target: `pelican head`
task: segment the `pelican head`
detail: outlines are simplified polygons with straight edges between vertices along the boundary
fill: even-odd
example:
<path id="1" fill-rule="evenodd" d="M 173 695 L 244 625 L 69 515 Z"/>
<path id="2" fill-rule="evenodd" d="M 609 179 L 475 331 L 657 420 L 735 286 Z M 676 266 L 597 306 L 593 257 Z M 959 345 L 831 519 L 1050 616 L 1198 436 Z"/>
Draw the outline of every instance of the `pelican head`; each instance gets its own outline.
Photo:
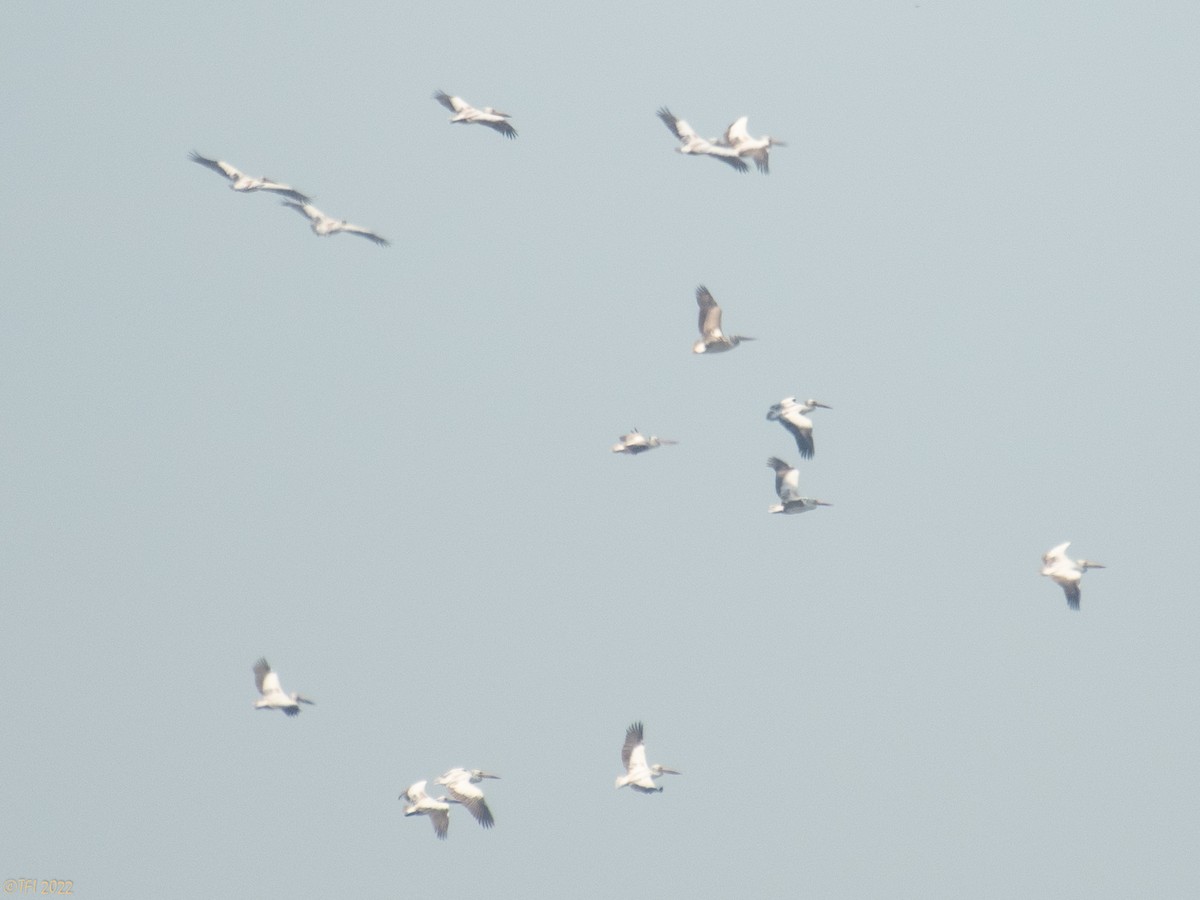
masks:
<path id="1" fill-rule="evenodd" d="M 649 767 L 654 777 L 657 777 L 663 774 L 682 774 L 680 771 L 665 767 L 661 765 L 655 764 Z"/>
<path id="2" fill-rule="evenodd" d="M 1100 569 L 1106 568 L 1105 565 L 1095 562 L 1087 560 L 1078 560 L 1077 563 L 1081 569 L 1085 570 L 1093 568 Z"/>
<path id="3" fill-rule="evenodd" d="M 811 408 L 820 408 L 831 409 L 833 408 L 812 398 L 805 401 L 804 405 Z"/>

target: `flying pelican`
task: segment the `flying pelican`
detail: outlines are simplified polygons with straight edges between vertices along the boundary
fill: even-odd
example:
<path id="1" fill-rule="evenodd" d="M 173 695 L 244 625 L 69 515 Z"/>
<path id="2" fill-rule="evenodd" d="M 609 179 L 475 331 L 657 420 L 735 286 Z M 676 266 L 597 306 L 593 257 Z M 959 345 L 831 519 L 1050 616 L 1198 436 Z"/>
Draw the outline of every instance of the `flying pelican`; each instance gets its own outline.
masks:
<path id="1" fill-rule="evenodd" d="M 816 408 L 832 409 L 825 404 L 813 399 L 808 399 L 801 404 L 795 397 L 787 397 L 770 407 L 766 417 L 769 420 L 777 420 L 794 436 L 800 453 L 803 458 L 812 458 L 815 450 L 812 434 L 812 421 L 806 416 Z"/>
<path id="2" fill-rule="evenodd" d="M 626 768 L 626 774 L 618 777 L 615 783 L 616 789 L 628 785 L 638 792 L 649 793 L 662 792 L 663 788 L 655 785 L 654 780 L 664 774 L 682 774 L 678 771 L 658 764 L 647 765 L 644 743 L 644 730 L 642 722 L 635 722 L 628 727 L 621 753 L 622 761 Z"/>
<path id="3" fill-rule="evenodd" d="M 629 433 L 620 436 L 617 443 L 613 445 L 611 449 L 613 453 L 624 453 L 635 455 L 645 452 L 662 445 L 673 445 L 679 443 L 674 440 L 662 439 L 652 435 L 648 438 L 642 434 L 635 428 Z"/>
<path id="4" fill-rule="evenodd" d="M 429 817 L 437 837 L 444 840 L 447 836 L 449 821 L 449 803 L 446 798 L 433 799 L 428 796 L 424 790 L 428 780 L 421 780 L 410 786 L 398 799 L 407 799 L 408 803 L 404 810 L 404 816 L 425 815 Z"/>
<path id="5" fill-rule="evenodd" d="M 675 151 L 687 155 L 703 155 L 712 157 L 728 164 L 739 172 L 748 172 L 748 166 L 740 157 L 737 150 L 701 138 L 686 121 L 678 118 L 672 114 L 668 108 L 663 107 L 658 110 L 657 115 L 682 144 Z"/>
<path id="6" fill-rule="evenodd" d="M 787 146 L 784 142 L 773 138 L 768 135 L 761 138 L 752 138 L 746 128 L 748 117 L 743 116 L 730 125 L 724 134 L 722 144 L 731 148 L 741 157 L 749 157 L 753 159 L 759 172 L 763 174 L 769 174 L 769 149 L 773 146 Z"/>
<path id="7" fill-rule="evenodd" d="M 1066 542 L 1052 548 L 1044 554 L 1041 575 L 1049 577 L 1063 588 L 1070 609 L 1079 610 L 1081 598 L 1080 583 L 1084 573 L 1091 568 L 1105 568 L 1104 565 L 1084 559 L 1073 560 L 1066 556 L 1066 550 L 1071 542 Z"/>
<path id="8" fill-rule="evenodd" d="M 695 354 L 723 352 L 736 347 L 740 342 L 756 340 L 755 338 L 737 335 L 725 335 L 721 329 L 721 310 L 705 285 L 699 285 L 696 291 L 696 297 L 699 308 L 699 330 L 702 338 L 695 343 L 692 349 Z"/>
<path id="9" fill-rule="evenodd" d="M 336 220 L 327 216 L 310 203 L 306 202 L 302 204 L 284 200 L 282 205 L 295 209 L 309 219 L 312 231 L 319 236 L 326 236 L 339 232 L 343 232 L 360 235 L 381 246 L 389 246 L 390 242 L 384 238 L 366 228 L 348 223 L 344 220 Z"/>
<path id="10" fill-rule="evenodd" d="M 485 778 L 497 779 L 501 776 L 474 769 L 453 768 L 437 779 L 436 783 L 446 787 L 454 801 L 464 806 L 483 828 L 491 828 L 494 824 L 494 819 L 487 805 L 482 790 L 474 786 Z"/>
<path id="11" fill-rule="evenodd" d="M 270 191 L 286 196 L 298 202 L 307 204 L 311 201 L 309 197 L 287 185 L 276 182 L 266 177 L 258 178 L 246 175 L 228 162 L 206 158 L 192 150 L 189 159 L 207 167 L 228 179 L 230 189 L 240 192 L 252 192 L 261 190 Z"/>
<path id="12" fill-rule="evenodd" d="M 440 90 L 433 93 L 433 98 L 455 114 L 450 120 L 451 123 L 480 124 L 495 130 L 510 139 L 517 138 L 517 131 L 507 120 L 511 116 L 487 106 L 482 109 L 474 108 L 458 97 L 449 95 Z"/>
<path id="13" fill-rule="evenodd" d="M 263 697 L 254 703 L 255 709 L 281 709 L 288 717 L 294 717 L 301 712 L 300 703 L 315 705 L 314 701 L 295 693 L 285 693 L 282 689 L 278 675 L 271 668 L 265 658 L 260 658 L 253 668 L 257 688 Z"/>
<path id="14" fill-rule="evenodd" d="M 820 500 L 802 497 L 799 491 L 799 471 L 777 457 L 770 457 L 766 464 L 776 471 L 776 490 L 781 502 L 768 508 L 770 513 L 799 514 L 820 506 L 831 506 L 831 504 Z"/>

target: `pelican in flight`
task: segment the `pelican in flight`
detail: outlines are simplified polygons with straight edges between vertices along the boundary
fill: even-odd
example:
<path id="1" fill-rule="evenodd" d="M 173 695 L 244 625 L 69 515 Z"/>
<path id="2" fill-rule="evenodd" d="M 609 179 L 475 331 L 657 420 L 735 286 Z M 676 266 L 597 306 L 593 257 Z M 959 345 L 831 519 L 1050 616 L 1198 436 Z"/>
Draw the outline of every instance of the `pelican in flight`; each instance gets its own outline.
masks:
<path id="1" fill-rule="evenodd" d="M 761 138 L 753 138 L 746 129 L 748 117 L 743 116 L 730 125 L 724 134 L 722 144 L 734 150 L 739 156 L 752 158 L 759 172 L 763 174 L 769 174 L 769 149 L 773 146 L 787 146 L 785 143 L 768 135 Z"/>
<path id="2" fill-rule="evenodd" d="M 627 785 L 642 793 L 662 792 L 663 788 L 655 785 L 654 780 L 664 774 L 682 774 L 678 771 L 658 764 L 647 765 L 644 743 L 644 730 L 642 722 L 635 722 L 628 727 L 621 753 L 622 761 L 626 768 L 626 774 L 618 777 L 614 785 L 618 789 Z"/>
<path id="3" fill-rule="evenodd" d="M 428 796 L 425 791 L 427 780 L 421 780 L 410 786 L 398 799 L 407 799 L 408 803 L 404 810 L 404 816 L 428 815 L 434 830 L 439 839 L 446 839 L 448 830 L 450 806 L 446 798 L 433 799 Z"/>
<path id="4" fill-rule="evenodd" d="M 679 443 L 674 440 L 664 439 L 654 436 L 647 437 L 643 435 L 635 428 L 629 433 L 620 436 L 617 443 L 613 445 L 611 449 L 613 453 L 626 453 L 632 455 L 636 455 L 664 445 L 673 445 Z"/>
<path id="5" fill-rule="evenodd" d="M 831 506 L 831 504 L 821 500 L 802 497 L 799 490 L 799 474 L 797 469 L 776 457 L 770 457 L 767 462 L 768 466 L 774 469 L 776 474 L 775 485 L 777 494 L 781 502 L 768 508 L 770 513 L 796 514 L 806 512 L 819 506 Z"/>
<path id="6" fill-rule="evenodd" d="M 807 459 L 813 457 L 815 449 L 812 434 L 812 422 L 806 415 L 817 408 L 832 409 L 825 404 L 813 399 L 809 399 L 800 404 L 795 397 L 787 397 L 770 407 L 766 417 L 769 420 L 777 420 L 792 434 L 802 457 Z"/>
<path id="7" fill-rule="evenodd" d="M 738 151 L 732 147 L 706 140 L 700 137 L 685 120 L 679 119 L 664 106 L 658 110 L 657 115 L 680 142 L 680 146 L 676 147 L 676 152 L 687 155 L 703 155 L 712 157 L 728 164 L 739 172 L 748 172 L 748 166 L 740 157 Z"/>
<path id="8" fill-rule="evenodd" d="M 1069 608 L 1073 610 L 1079 610 L 1081 598 L 1080 583 L 1084 573 L 1090 568 L 1106 568 L 1102 564 L 1084 559 L 1073 560 L 1066 556 L 1066 551 L 1071 542 L 1066 542 L 1052 548 L 1044 554 L 1041 575 L 1049 577 L 1064 589 Z"/>
<path id="9" fill-rule="evenodd" d="M 494 818 L 488 807 L 482 790 L 474 786 L 486 778 L 499 779 L 500 776 L 475 769 L 453 768 L 437 779 L 436 783 L 446 787 L 454 801 L 465 807 L 482 827 L 491 828 L 494 824 Z"/>
<path id="10" fill-rule="evenodd" d="M 294 717 L 301 712 L 300 703 L 315 705 L 314 701 L 296 693 L 285 693 L 282 689 L 278 675 L 271 668 L 265 658 L 260 658 L 253 668 L 257 688 L 263 698 L 254 703 L 255 709 L 281 709 L 288 717 Z"/>
<path id="11" fill-rule="evenodd" d="M 480 124 L 499 132 L 509 139 L 514 139 L 518 136 L 515 128 L 506 120 L 512 116 L 489 107 L 479 109 L 475 108 L 456 96 L 449 95 L 439 89 L 432 97 L 454 114 L 450 120 L 451 123 Z"/>
<path id="12" fill-rule="evenodd" d="M 288 197 L 295 201 L 306 204 L 310 202 L 309 197 L 289 186 L 265 177 L 259 178 L 246 175 L 228 162 L 206 158 L 192 150 L 189 159 L 206 167 L 228 179 L 230 189 L 238 192 L 271 191 Z"/>
<path id="13" fill-rule="evenodd" d="M 344 232 L 362 236 L 381 246 L 389 246 L 390 242 L 372 231 L 363 227 L 351 224 L 343 220 L 337 220 L 327 216 L 310 203 L 306 202 L 302 204 L 289 201 L 283 201 L 283 205 L 296 210 L 306 217 L 310 222 L 311 229 L 317 236 L 326 236 L 339 232 Z"/>
<path id="14" fill-rule="evenodd" d="M 703 284 L 696 289 L 696 297 L 699 308 L 699 330 L 702 338 L 693 345 L 693 353 L 698 354 L 722 352 L 730 350 L 742 342 L 755 340 L 755 338 L 737 335 L 725 335 L 721 328 L 722 311 L 709 291 Z"/>

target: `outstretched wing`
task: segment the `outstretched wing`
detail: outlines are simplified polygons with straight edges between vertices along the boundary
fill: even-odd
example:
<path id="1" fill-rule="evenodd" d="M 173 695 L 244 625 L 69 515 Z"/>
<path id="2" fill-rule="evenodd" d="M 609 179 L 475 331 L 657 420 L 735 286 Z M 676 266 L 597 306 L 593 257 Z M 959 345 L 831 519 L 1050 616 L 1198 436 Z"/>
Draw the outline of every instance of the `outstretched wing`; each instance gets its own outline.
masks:
<path id="1" fill-rule="evenodd" d="M 640 721 L 632 724 L 628 727 L 621 753 L 622 762 L 629 772 L 635 767 L 646 765 L 646 758 L 644 746 L 644 727 Z"/>
<path id="2" fill-rule="evenodd" d="M 346 223 L 339 229 L 346 232 L 359 235 L 381 246 L 389 246 L 391 242 L 370 230 L 353 224 Z"/>
<path id="3" fill-rule="evenodd" d="M 229 163 L 223 161 L 211 159 L 202 156 L 193 150 L 188 157 L 192 160 L 231 180 L 235 180 L 243 175 L 242 173 Z"/>
<path id="4" fill-rule="evenodd" d="M 477 120 L 479 124 L 484 125 L 502 134 L 509 139 L 515 139 L 517 136 L 517 130 L 508 122 L 503 120 L 495 121 Z"/>
<path id="5" fill-rule="evenodd" d="M 687 122 L 674 116 L 667 107 L 663 107 L 658 110 L 657 115 L 674 135 L 681 141 L 687 141 L 699 137 Z"/>
<path id="6" fill-rule="evenodd" d="M 469 776 L 452 782 L 446 786 L 449 793 L 460 804 L 467 808 L 473 817 L 485 828 L 491 828 L 494 824 L 494 819 L 486 803 L 483 792 L 469 781 Z"/>
<path id="7" fill-rule="evenodd" d="M 461 112 L 463 109 L 467 108 L 467 104 L 459 97 L 446 94 L 444 91 L 438 90 L 433 94 L 433 98 L 447 109 L 455 113 Z"/>
<path id="8" fill-rule="evenodd" d="M 721 327 L 721 310 L 705 285 L 699 285 L 696 291 L 696 297 L 699 308 L 699 330 L 702 336 L 706 337 L 713 336 L 718 337 L 722 336 Z"/>
<path id="9" fill-rule="evenodd" d="M 747 129 L 748 117 L 744 116 L 738 119 L 727 128 L 724 135 L 725 142 L 731 146 L 735 146 L 740 143 L 751 139 Z"/>

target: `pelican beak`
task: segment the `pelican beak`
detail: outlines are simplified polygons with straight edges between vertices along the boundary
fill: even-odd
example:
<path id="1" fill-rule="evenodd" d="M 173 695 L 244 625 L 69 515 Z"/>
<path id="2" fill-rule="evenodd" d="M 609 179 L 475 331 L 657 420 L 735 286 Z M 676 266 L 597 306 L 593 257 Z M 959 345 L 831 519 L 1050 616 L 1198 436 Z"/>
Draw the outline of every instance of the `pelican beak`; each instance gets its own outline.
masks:
<path id="1" fill-rule="evenodd" d="M 818 402 L 814 402 L 813 405 L 820 408 L 833 409 L 826 404 Z"/>
<path id="2" fill-rule="evenodd" d="M 818 506 L 823 506 L 830 507 L 834 504 L 819 500 L 813 500 L 814 504 Z"/>
<path id="3" fill-rule="evenodd" d="M 1089 561 L 1085 561 L 1082 565 L 1083 568 L 1106 568 L 1105 565 Z"/>
<path id="4" fill-rule="evenodd" d="M 500 776 L 495 774 L 482 772 L 480 774 L 480 778 L 500 779 Z"/>
<path id="5" fill-rule="evenodd" d="M 663 766 L 662 772 L 666 774 L 682 774 L 680 771 L 664 767 Z"/>

